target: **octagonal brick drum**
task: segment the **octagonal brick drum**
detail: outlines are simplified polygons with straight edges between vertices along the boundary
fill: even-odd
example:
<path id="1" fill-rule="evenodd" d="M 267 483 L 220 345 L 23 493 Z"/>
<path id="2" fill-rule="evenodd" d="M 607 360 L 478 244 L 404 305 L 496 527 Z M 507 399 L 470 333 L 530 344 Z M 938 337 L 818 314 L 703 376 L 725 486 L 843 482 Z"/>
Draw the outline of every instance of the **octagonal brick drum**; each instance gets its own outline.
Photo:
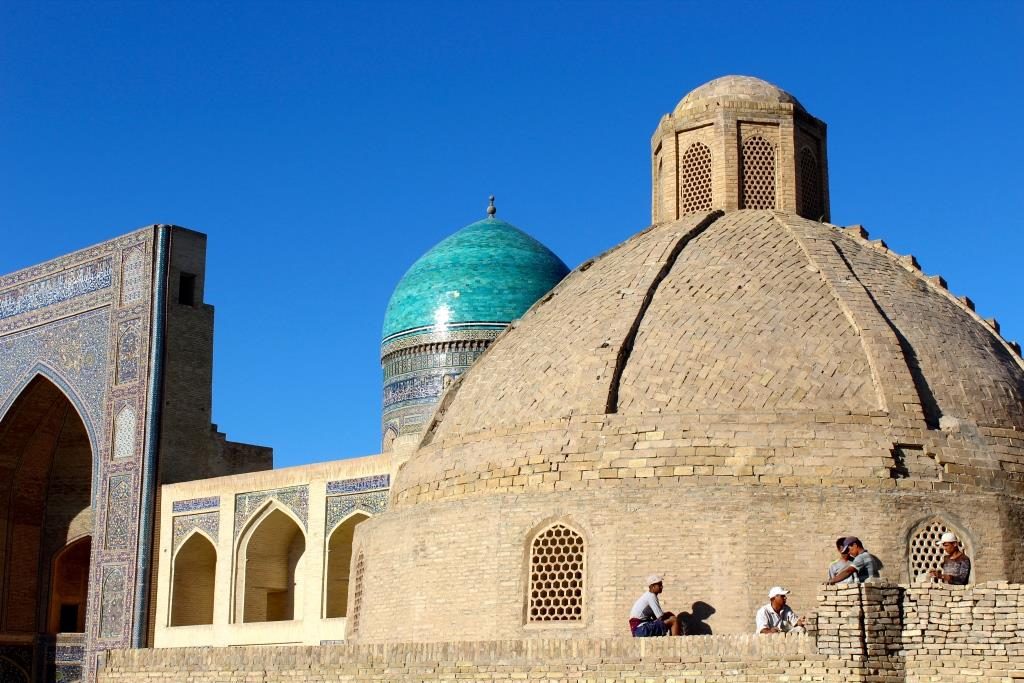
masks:
<path id="1" fill-rule="evenodd" d="M 666 576 L 662 604 L 713 633 L 752 632 L 755 611 L 774 584 L 792 588 L 790 603 L 799 614 L 813 609 L 838 536 L 855 533 L 884 564 L 883 577 L 911 582 L 937 528 L 957 531 L 974 563 L 973 580 L 1024 580 L 1024 404 L 1022 359 L 970 307 L 880 244 L 866 241 L 860 233 L 770 210 L 692 215 L 647 229 L 577 269 L 500 337 L 443 398 L 419 447 L 395 478 L 391 511 L 360 525 L 355 545 L 366 559 L 352 638 L 365 642 L 628 635 L 627 614 L 651 572 Z M 553 618 L 536 619 L 538 594 L 567 603 Z M 554 537 L 573 550 L 541 550 Z"/>

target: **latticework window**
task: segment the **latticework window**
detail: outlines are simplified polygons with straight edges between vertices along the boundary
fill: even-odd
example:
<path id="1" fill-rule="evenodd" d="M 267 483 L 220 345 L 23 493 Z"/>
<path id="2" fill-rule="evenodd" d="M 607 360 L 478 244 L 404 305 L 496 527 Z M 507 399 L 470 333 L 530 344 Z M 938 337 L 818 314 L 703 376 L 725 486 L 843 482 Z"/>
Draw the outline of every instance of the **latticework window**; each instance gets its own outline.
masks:
<path id="1" fill-rule="evenodd" d="M 956 530 L 939 520 L 933 520 L 918 528 L 911 537 L 909 545 L 909 563 L 910 575 L 913 581 L 917 581 L 931 570 L 941 568 L 945 552 L 939 543 L 942 535 L 948 531 L 952 531 L 960 537 Z"/>
<path id="2" fill-rule="evenodd" d="M 583 609 L 585 558 L 585 545 L 582 536 L 564 524 L 555 524 L 538 533 L 531 542 L 530 557 L 530 573 L 527 622 L 549 622 L 582 621 Z"/>
<path id="3" fill-rule="evenodd" d="M 768 140 L 759 136 L 753 136 L 744 140 L 742 144 L 742 207 L 749 209 L 775 209 L 775 148 Z"/>
<path id="4" fill-rule="evenodd" d="M 823 200 L 819 164 L 813 152 L 805 146 L 800 152 L 798 165 L 800 196 L 800 215 L 813 220 L 823 219 Z"/>
<path id="5" fill-rule="evenodd" d="M 359 551 L 355 564 L 354 571 L 353 604 L 351 614 L 351 633 L 356 633 L 362 609 L 365 566 L 365 561 L 363 553 Z"/>
<path id="6" fill-rule="evenodd" d="M 680 199 L 681 213 L 685 214 L 690 213 L 708 211 L 712 208 L 712 161 L 711 150 L 705 145 L 699 142 L 691 145 L 683 155 L 680 166 Z"/>

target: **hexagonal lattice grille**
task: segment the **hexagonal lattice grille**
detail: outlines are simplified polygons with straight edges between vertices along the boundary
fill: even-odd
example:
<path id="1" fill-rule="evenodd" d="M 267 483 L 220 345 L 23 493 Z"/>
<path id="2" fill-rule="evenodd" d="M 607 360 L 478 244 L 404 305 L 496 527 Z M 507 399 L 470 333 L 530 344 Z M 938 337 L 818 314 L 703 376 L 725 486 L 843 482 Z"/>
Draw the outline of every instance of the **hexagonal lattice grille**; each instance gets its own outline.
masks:
<path id="1" fill-rule="evenodd" d="M 585 548 L 583 539 L 579 534 L 563 524 L 555 524 L 539 533 L 531 543 L 528 612 L 528 622 L 581 621 L 583 617 L 583 605 Z"/>
<path id="2" fill-rule="evenodd" d="M 913 581 L 917 581 L 933 569 L 941 568 L 944 552 L 939 543 L 942 534 L 948 531 L 958 532 L 939 520 L 934 520 L 918 528 L 910 539 L 909 550 L 909 561 L 910 575 Z"/>
<path id="3" fill-rule="evenodd" d="M 682 214 L 704 211 L 709 211 L 712 207 L 712 160 L 710 148 L 699 142 L 691 145 L 683 155 L 680 167 L 680 205 Z"/>
<path id="4" fill-rule="evenodd" d="M 772 144 L 761 136 L 752 136 L 743 141 L 742 148 L 742 207 L 749 209 L 775 209 L 775 150 Z"/>
<path id="5" fill-rule="evenodd" d="M 358 628 L 362 605 L 365 568 L 365 562 L 363 553 L 359 552 L 355 563 L 354 572 L 353 601 L 351 620 L 352 619 L 351 633 L 355 633 Z"/>
<path id="6" fill-rule="evenodd" d="M 818 161 L 812 151 L 805 146 L 800 152 L 798 165 L 800 196 L 800 215 L 813 220 L 823 219 L 823 201 Z"/>

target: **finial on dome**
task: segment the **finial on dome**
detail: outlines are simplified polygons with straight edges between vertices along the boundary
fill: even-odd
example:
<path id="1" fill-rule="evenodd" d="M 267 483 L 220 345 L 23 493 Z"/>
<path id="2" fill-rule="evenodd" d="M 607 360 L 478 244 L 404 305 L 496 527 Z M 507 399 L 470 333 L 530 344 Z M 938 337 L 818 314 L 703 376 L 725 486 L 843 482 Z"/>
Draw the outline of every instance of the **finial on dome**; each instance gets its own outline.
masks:
<path id="1" fill-rule="evenodd" d="M 487 213 L 489 217 L 493 218 L 496 213 L 495 200 L 495 195 L 489 195 L 489 205 L 487 209 Z"/>

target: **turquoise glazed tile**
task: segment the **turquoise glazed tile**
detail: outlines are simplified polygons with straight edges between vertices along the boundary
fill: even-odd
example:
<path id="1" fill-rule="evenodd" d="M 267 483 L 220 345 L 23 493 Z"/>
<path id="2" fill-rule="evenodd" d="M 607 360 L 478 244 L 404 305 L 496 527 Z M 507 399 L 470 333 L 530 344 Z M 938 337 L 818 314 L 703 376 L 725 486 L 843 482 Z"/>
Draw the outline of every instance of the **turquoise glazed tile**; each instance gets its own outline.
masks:
<path id="1" fill-rule="evenodd" d="M 568 273 L 566 265 L 544 245 L 509 223 L 490 217 L 467 226 L 437 244 L 412 265 L 397 285 L 387 306 L 382 337 L 386 341 L 408 334 L 472 328 L 474 323 L 507 323 L 519 317 Z"/>

